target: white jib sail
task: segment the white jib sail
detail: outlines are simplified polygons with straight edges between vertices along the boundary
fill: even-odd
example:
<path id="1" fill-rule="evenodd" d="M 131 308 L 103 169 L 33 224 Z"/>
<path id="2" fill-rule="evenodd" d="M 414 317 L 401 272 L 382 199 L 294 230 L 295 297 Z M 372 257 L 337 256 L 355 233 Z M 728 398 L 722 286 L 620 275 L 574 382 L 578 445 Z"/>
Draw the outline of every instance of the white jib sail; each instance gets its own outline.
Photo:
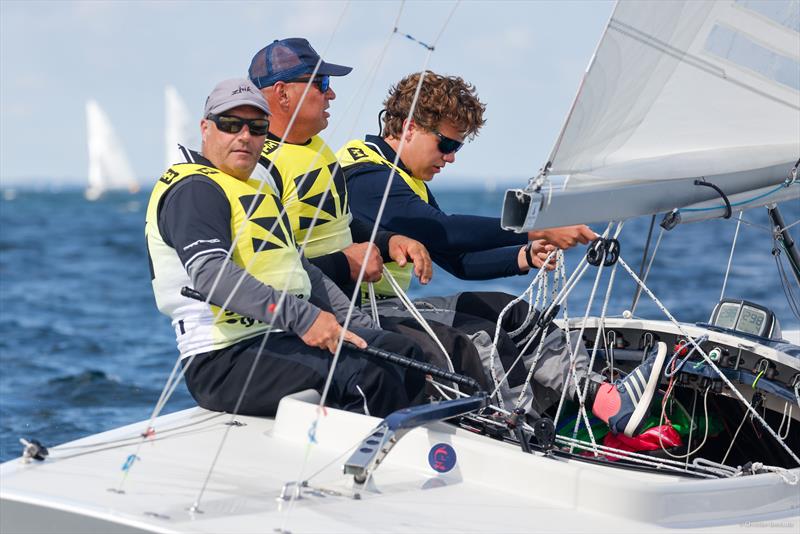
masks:
<path id="1" fill-rule="evenodd" d="M 762 2 L 756 0 L 692 1 L 649 2 L 621 1 L 616 7 L 561 136 L 551 156 L 551 173 L 577 175 L 570 185 L 583 179 L 614 182 L 673 179 L 753 169 L 795 160 L 800 156 L 800 37 L 798 0 Z"/>
<path id="2" fill-rule="evenodd" d="M 647 2 L 620 0 L 593 57 L 564 126 L 548 160 L 550 175 L 569 175 L 563 200 L 571 203 L 545 207 L 537 227 L 618 219 L 658 212 L 713 198 L 716 194 L 708 188 L 693 186 L 693 180 L 705 178 L 731 195 L 780 183 L 788 176 L 800 153 L 800 0 L 730 0 L 708 1 L 700 0 Z M 615 192 L 604 205 L 598 205 L 597 193 Z"/>
<path id="3" fill-rule="evenodd" d="M 179 144 L 189 148 L 198 148 L 197 125 L 192 121 L 192 117 L 185 103 L 174 86 L 168 85 L 165 89 L 165 168 L 184 160 L 178 149 Z"/>
<path id="4" fill-rule="evenodd" d="M 88 100 L 86 106 L 88 153 L 89 158 L 88 175 L 88 185 L 85 196 L 92 201 L 100 197 L 105 191 L 117 189 L 126 189 L 134 193 L 140 187 L 135 177 L 127 156 L 106 114 L 94 100 Z"/>

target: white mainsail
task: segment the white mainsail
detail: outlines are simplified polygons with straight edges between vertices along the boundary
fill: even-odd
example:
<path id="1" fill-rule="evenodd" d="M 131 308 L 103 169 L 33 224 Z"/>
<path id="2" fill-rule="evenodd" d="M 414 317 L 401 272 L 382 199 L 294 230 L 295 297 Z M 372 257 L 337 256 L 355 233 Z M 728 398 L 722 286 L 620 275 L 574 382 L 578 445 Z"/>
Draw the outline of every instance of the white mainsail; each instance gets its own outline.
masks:
<path id="1" fill-rule="evenodd" d="M 165 169 L 178 161 L 184 161 L 178 149 L 178 144 L 191 148 L 197 148 L 197 125 L 192 121 L 192 117 L 185 103 L 174 86 L 168 85 L 165 89 Z"/>
<path id="2" fill-rule="evenodd" d="M 615 220 L 667 210 L 715 198 L 714 190 L 694 185 L 696 178 L 714 183 L 731 195 L 784 182 L 800 155 L 800 2 L 796 0 L 755 1 L 751 0 L 703 1 L 669 1 L 653 2 L 619 1 L 594 55 L 560 135 L 547 161 L 549 175 L 570 175 L 562 195 L 555 195 L 553 204 L 546 203 L 536 227 Z"/>
<path id="3" fill-rule="evenodd" d="M 88 100 L 86 106 L 88 153 L 89 158 L 88 175 L 88 186 L 85 192 L 86 199 L 95 200 L 108 190 L 128 189 L 131 193 L 138 191 L 139 187 L 126 154 L 114 130 L 108 117 L 95 100 Z"/>

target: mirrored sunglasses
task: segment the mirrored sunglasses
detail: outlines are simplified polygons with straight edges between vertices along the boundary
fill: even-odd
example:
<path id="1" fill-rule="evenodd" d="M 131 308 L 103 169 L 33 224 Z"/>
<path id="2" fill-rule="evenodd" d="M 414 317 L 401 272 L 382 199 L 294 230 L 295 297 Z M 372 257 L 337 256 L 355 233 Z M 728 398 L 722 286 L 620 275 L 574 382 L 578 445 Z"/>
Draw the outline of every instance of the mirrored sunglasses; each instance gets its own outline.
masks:
<path id="1" fill-rule="evenodd" d="M 234 134 L 239 133 L 246 124 L 251 135 L 258 136 L 266 135 L 269 128 L 269 120 L 265 118 L 253 119 L 247 119 L 230 115 L 214 114 L 210 114 L 207 119 L 214 122 L 217 128 L 222 132 Z"/>
<path id="2" fill-rule="evenodd" d="M 319 89 L 322 94 L 326 93 L 330 87 L 330 75 L 321 75 L 315 77 L 311 83 Z M 285 83 L 309 83 L 310 78 L 295 78 L 297 79 L 285 80 Z"/>

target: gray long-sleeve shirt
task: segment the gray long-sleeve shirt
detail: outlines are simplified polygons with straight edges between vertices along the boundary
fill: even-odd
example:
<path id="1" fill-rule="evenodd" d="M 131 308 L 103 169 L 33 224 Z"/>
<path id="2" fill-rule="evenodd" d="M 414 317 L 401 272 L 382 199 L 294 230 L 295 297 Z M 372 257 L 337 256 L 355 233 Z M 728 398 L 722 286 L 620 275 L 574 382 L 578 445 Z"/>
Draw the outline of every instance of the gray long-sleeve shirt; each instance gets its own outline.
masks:
<path id="1" fill-rule="evenodd" d="M 232 239 L 230 228 L 231 209 L 227 197 L 217 184 L 204 175 L 191 176 L 174 185 L 165 195 L 158 216 L 159 231 L 167 244 L 175 249 L 189 275 L 195 289 L 205 296 L 211 295 L 210 302 L 245 316 L 268 323 L 273 323 L 274 327 L 301 336 L 307 332 L 322 309 L 333 313 L 342 324 L 350 301 L 318 268 L 303 258 L 303 265 L 311 281 L 311 296 L 309 301 L 287 293 L 279 307 L 270 306 L 279 302 L 282 290 L 264 284 L 227 258 L 223 250 L 230 250 Z M 350 325 L 375 328 L 370 317 L 355 309 Z"/>

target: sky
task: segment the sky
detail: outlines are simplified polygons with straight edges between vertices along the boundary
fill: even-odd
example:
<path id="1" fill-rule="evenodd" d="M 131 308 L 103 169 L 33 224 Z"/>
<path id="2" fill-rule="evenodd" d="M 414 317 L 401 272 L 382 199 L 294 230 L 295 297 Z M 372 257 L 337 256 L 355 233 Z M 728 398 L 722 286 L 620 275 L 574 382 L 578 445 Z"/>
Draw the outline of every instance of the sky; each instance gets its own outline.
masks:
<path id="1" fill-rule="evenodd" d="M 409 34 L 426 43 L 433 43 L 441 33 L 428 67 L 441 74 L 459 75 L 475 85 L 487 108 L 487 122 L 477 138 L 457 154 L 457 163 L 436 179 L 444 185 L 491 187 L 516 181 L 520 185 L 544 163 L 561 128 L 583 74 L 614 6 L 612 1 L 409 1 L 351 2 L 123 1 L 53 2 L 0 0 L 0 186 L 85 184 L 87 169 L 85 101 L 95 98 L 110 118 L 138 179 L 145 185 L 164 171 L 164 91 L 167 84 L 175 86 L 199 124 L 206 95 L 219 80 L 246 75 L 252 55 L 274 39 L 305 36 L 326 61 L 355 67 L 350 75 L 332 80 L 338 98 L 332 103 L 330 125 L 322 135 L 335 150 L 347 140 L 377 132 L 377 114 L 389 87 L 407 74 L 423 69 L 429 51 L 401 35 Z M 370 72 L 377 67 L 378 73 L 370 85 Z M 399 14 L 398 34 L 391 34 Z M 380 62 L 381 51 L 388 42 L 388 49 Z"/>

